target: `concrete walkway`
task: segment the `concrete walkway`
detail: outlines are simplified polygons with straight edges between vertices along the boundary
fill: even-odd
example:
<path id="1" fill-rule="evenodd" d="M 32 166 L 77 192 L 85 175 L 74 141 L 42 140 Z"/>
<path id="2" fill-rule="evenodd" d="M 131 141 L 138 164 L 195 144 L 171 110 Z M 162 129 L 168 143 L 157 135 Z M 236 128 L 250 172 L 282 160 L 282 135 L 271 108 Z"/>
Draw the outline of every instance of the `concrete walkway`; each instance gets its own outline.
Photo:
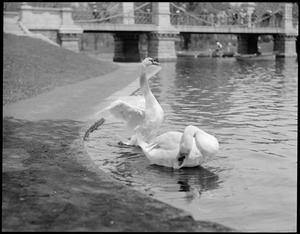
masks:
<path id="1" fill-rule="evenodd" d="M 3 107 L 3 138 L 2 231 L 194 231 L 202 232 L 211 231 L 232 231 L 232 229 L 207 221 L 194 221 L 190 215 L 185 212 L 134 191 L 114 180 L 97 168 L 84 149 L 82 137 L 87 129 L 95 120 L 95 113 L 120 96 L 129 95 L 138 89 L 139 63 L 120 64 L 120 68 L 108 74 L 71 85 L 56 88 L 52 91 L 12 104 Z M 160 68 L 155 67 L 150 69 L 148 75 L 152 76 L 159 72 Z"/>
<path id="2" fill-rule="evenodd" d="M 119 64 L 120 68 L 108 74 L 102 75 L 104 76 L 89 79 L 70 85 L 61 87 L 57 87 L 52 91 L 15 103 L 3 107 L 3 112 L 4 116 L 10 116 L 17 118 L 35 121 L 37 120 L 52 119 L 61 119 L 84 120 L 96 118 L 93 115 L 107 104 L 120 96 L 124 96 L 129 95 L 138 89 L 139 89 L 139 82 L 138 78 L 139 72 L 139 64 L 135 63 L 129 63 L 127 64 Z M 149 67 L 147 73 L 149 78 L 153 76 L 160 71 L 161 67 Z"/>

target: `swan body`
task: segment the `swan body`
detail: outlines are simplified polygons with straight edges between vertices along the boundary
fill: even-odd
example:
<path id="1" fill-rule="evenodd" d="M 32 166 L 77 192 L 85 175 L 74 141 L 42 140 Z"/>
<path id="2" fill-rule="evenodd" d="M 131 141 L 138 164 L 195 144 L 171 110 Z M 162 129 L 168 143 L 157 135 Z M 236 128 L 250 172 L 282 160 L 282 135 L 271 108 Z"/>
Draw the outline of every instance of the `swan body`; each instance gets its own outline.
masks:
<path id="1" fill-rule="evenodd" d="M 131 145 L 137 145 L 136 134 L 139 134 L 141 139 L 148 142 L 154 137 L 155 137 L 162 122 L 163 121 L 164 113 L 162 108 L 156 99 L 151 90 L 148 82 L 146 70 L 148 66 L 155 65 L 160 65 L 155 59 L 148 57 L 143 60 L 141 64 L 141 68 L 139 80 L 140 84 L 140 89 L 143 95 L 142 100 L 141 98 L 133 104 L 129 102 L 121 100 L 117 100 L 104 110 L 106 113 L 107 111 L 115 118 L 121 120 L 126 124 L 128 128 L 134 130 L 135 134 L 132 136 L 128 142 L 123 142 L 124 144 Z"/>
<path id="2" fill-rule="evenodd" d="M 148 143 L 137 137 L 138 144 L 142 149 L 147 158 L 154 164 L 163 166 L 168 167 L 173 167 L 174 169 L 178 169 L 182 167 L 193 167 L 198 166 L 206 162 L 219 151 L 219 143 L 215 137 L 196 127 L 192 125 L 190 125 L 185 128 L 183 134 L 182 132 L 170 131 L 158 136 L 152 140 Z"/>

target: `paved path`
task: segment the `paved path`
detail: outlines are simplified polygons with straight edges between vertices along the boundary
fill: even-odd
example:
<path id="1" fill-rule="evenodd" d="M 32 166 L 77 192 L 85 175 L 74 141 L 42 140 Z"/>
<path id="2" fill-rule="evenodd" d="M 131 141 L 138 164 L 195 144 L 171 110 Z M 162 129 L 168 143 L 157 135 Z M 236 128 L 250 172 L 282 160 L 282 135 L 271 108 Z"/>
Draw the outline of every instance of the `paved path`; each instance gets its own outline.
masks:
<path id="1" fill-rule="evenodd" d="M 138 79 L 139 73 L 139 64 L 135 63 L 130 63 L 126 64 L 120 64 L 120 68 L 108 74 L 98 77 L 82 81 L 74 84 L 61 87 L 57 87 L 51 91 L 19 102 L 4 106 L 3 111 L 4 116 L 11 116 L 15 118 L 30 120 L 59 119 L 66 119 L 79 120 L 94 119 L 93 115 L 112 100 L 124 95 L 124 96 L 129 95 L 139 88 L 139 83 Z M 151 77 L 160 71 L 161 67 L 148 67 L 148 77 Z"/>
<path id="2" fill-rule="evenodd" d="M 92 122 L 96 120 L 94 114 L 119 96 L 129 95 L 138 89 L 139 66 L 136 62 L 131 64 L 120 64 L 120 68 L 108 74 L 71 85 L 56 88 L 51 91 L 23 101 L 8 105 L 3 108 L 3 151 L 2 216 L 2 231 L 166 231 L 231 231 L 232 229 L 210 222 L 194 221 L 189 214 L 178 209 L 141 194 L 114 180 L 97 168 L 85 152 L 82 138 L 85 132 Z M 152 76 L 160 70 L 156 68 L 149 70 Z"/>

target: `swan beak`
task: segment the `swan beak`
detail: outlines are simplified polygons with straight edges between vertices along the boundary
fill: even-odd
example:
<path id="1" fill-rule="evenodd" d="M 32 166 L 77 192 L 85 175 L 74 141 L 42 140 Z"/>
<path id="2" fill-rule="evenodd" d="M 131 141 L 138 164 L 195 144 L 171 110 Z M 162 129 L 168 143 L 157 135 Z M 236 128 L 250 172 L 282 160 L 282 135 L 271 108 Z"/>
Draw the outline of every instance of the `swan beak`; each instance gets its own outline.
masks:
<path id="1" fill-rule="evenodd" d="M 189 154 L 190 153 L 181 153 L 183 152 L 179 153 L 179 157 L 177 158 L 178 166 L 180 169 L 182 167 Z"/>
<path id="2" fill-rule="evenodd" d="M 180 155 L 178 159 L 178 166 L 181 167 L 182 166 L 185 159 L 185 155 Z"/>
<path id="3" fill-rule="evenodd" d="M 160 65 L 160 64 L 157 59 L 153 59 L 152 64 L 155 65 Z"/>

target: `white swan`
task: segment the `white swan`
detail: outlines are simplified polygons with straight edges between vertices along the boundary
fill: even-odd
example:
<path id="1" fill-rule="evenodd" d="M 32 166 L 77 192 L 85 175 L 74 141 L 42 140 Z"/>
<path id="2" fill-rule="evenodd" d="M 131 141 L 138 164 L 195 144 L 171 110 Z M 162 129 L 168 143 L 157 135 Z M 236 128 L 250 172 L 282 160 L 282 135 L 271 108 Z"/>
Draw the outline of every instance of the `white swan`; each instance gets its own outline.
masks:
<path id="1" fill-rule="evenodd" d="M 104 110 L 109 112 L 114 117 L 123 121 L 124 121 L 129 129 L 133 129 L 135 133 L 130 139 L 129 142 L 123 142 L 124 144 L 131 145 L 137 145 L 136 136 L 137 132 L 143 141 L 149 142 L 152 138 L 156 136 L 158 130 L 163 120 L 164 114 L 163 110 L 153 94 L 149 86 L 146 70 L 148 66 L 155 65 L 159 65 L 159 63 L 153 58 L 148 57 L 143 60 L 141 64 L 141 68 L 139 80 L 140 84 L 140 89 L 144 97 L 136 105 L 136 106 L 129 103 L 121 100 L 117 100 Z"/>
<path id="2" fill-rule="evenodd" d="M 219 143 L 215 137 L 196 127 L 191 124 L 184 129 L 184 133 L 172 131 L 160 135 L 154 139 L 148 144 L 138 137 L 137 138 L 138 144 L 142 149 L 147 158 L 154 164 L 169 167 L 173 167 L 174 169 L 178 169 L 182 167 L 193 167 L 198 166 L 206 162 L 219 151 Z"/>

